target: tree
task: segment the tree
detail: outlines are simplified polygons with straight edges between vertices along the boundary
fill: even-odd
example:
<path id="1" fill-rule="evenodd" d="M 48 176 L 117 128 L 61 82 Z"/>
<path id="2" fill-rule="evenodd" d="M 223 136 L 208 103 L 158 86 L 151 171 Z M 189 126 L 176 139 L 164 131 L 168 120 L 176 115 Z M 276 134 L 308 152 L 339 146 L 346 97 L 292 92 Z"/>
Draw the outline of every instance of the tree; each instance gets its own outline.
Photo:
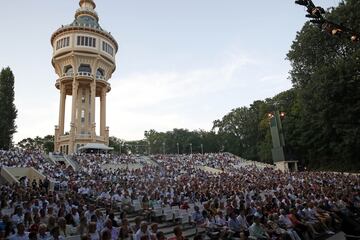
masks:
<path id="1" fill-rule="evenodd" d="M 10 68 L 8 67 L 0 71 L 0 149 L 9 150 L 12 146 L 12 141 L 13 135 L 16 131 L 16 127 L 15 122 L 17 115 L 17 111 L 16 107 L 14 103 L 14 76 Z"/>
<path id="2" fill-rule="evenodd" d="M 258 121 L 257 116 L 255 111 L 246 107 L 242 107 L 240 108 L 234 109 L 220 120 L 214 121 L 213 128 L 218 134 L 224 147 L 223 151 L 227 151 L 236 154 L 240 155 L 246 158 L 253 159 L 256 157 L 256 150 L 252 149 L 256 146 L 256 140 L 258 125 Z"/>
<path id="3" fill-rule="evenodd" d="M 112 147 L 113 148 L 113 152 L 116 153 L 126 153 L 126 148 L 125 150 L 124 145 L 125 141 L 113 136 L 112 136 L 110 137 L 109 138 L 109 147 Z"/>
<path id="4" fill-rule="evenodd" d="M 46 136 L 42 138 L 38 136 L 34 138 L 26 138 L 17 143 L 17 145 L 18 147 L 23 149 L 40 150 L 47 152 L 45 153 L 53 152 L 54 150 L 54 135 L 46 135 Z"/>
<path id="5" fill-rule="evenodd" d="M 306 23 L 295 39 L 287 56 L 292 66 L 291 75 L 292 81 L 298 92 L 298 101 L 292 110 L 297 110 L 298 121 L 295 129 L 298 135 L 292 144 L 296 146 L 306 160 L 313 168 L 330 168 L 338 170 L 360 170 L 359 158 L 360 154 L 360 122 L 359 118 L 360 106 L 360 44 L 351 43 L 348 39 L 337 38 L 323 33 L 315 26 Z M 347 0 L 340 3 L 338 7 L 327 13 L 327 18 L 335 22 L 342 23 L 358 32 L 360 28 L 360 2 L 356 0 Z"/>

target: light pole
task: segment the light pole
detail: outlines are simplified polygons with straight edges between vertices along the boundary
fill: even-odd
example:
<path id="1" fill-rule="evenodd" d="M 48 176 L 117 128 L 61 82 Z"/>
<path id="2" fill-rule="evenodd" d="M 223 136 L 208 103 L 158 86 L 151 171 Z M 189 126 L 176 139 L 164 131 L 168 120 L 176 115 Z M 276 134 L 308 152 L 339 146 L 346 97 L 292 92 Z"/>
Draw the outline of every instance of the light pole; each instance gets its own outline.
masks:
<path id="1" fill-rule="evenodd" d="M 190 153 L 192 156 L 192 143 L 190 143 Z"/>
<path id="2" fill-rule="evenodd" d="M 148 142 L 148 147 L 149 157 L 151 154 L 151 145 L 149 140 Z"/>
<path id="3" fill-rule="evenodd" d="M 199 145 L 201 146 L 201 152 L 203 155 L 203 144 Z"/>
<path id="4" fill-rule="evenodd" d="M 177 147 L 177 153 L 179 156 L 179 143 L 176 143 Z"/>
<path id="5" fill-rule="evenodd" d="M 163 153 L 165 156 L 165 142 L 162 143 L 163 147 Z"/>

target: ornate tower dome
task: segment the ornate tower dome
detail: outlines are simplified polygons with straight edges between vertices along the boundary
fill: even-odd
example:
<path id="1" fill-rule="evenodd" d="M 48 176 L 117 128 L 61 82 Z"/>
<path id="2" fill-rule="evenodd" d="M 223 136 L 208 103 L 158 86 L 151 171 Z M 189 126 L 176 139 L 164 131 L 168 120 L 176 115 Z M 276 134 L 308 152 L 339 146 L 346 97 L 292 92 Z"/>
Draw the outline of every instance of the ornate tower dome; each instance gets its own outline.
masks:
<path id="1" fill-rule="evenodd" d="M 106 95 L 111 89 L 109 80 L 116 68 L 115 57 L 118 50 L 118 45 L 113 36 L 99 26 L 99 18 L 97 12 L 95 11 L 96 5 L 93 0 L 80 0 L 79 4 L 80 8 L 76 11 L 74 21 L 68 25 L 64 25 L 53 33 L 51 37 L 51 42 L 53 49 L 53 54 L 52 63 L 59 78 L 56 81 L 55 87 L 60 90 L 60 99 L 59 120 L 58 124 L 55 128 L 55 151 L 59 151 L 67 154 L 75 152 L 81 147 L 89 143 L 100 145 L 108 145 L 109 137 L 109 129 L 106 125 Z M 72 101 L 70 127 L 70 133 L 64 133 L 66 96 L 72 96 Z M 100 98 L 100 127 L 99 134 L 96 133 L 95 101 Z"/>

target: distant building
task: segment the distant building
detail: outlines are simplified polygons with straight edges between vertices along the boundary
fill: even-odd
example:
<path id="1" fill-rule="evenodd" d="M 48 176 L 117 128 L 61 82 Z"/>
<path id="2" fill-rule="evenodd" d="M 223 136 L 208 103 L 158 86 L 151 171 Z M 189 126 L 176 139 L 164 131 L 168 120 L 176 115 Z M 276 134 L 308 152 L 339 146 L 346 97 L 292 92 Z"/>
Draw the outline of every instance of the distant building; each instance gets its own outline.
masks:
<path id="1" fill-rule="evenodd" d="M 108 146 L 109 140 L 109 129 L 106 125 L 106 95 L 111 90 L 110 83 L 108 82 L 116 68 L 115 55 L 118 50 L 118 44 L 112 35 L 100 27 L 98 13 L 95 11 L 96 5 L 93 0 L 80 0 L 79 4 L 80 8 L 75 12 L 75 20 L 69 25 L 63 26 L 54 32 L 51 37 L 51 42 L 53 49 L 53 54 L 52 63 L 56 73 L 59 77 L 56 82 L 55 87 L 60 90 L 60 98 L 59 117 L 58 124 L 55 128 L 55 151 L 71 154 L 83 146 L 88 144 L 98 146 Z M 71 116 L 69 133 L 64 132 L 66 96 L 72 96 Z M 96 99 L 100 99 L 100 128 L 98 136 L 96 133 L 96 118 L 95 113 Z"/>

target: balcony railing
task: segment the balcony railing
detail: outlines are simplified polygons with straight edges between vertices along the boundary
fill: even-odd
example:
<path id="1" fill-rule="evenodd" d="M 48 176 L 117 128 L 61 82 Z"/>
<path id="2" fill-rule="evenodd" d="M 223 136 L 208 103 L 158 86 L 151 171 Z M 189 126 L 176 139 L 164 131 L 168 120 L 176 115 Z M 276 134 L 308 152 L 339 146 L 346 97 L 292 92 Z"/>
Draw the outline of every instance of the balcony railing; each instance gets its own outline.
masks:
<path id="1" fill-rule="evenodd" d="M 73 77 L 74 75 L 74 73 L 64 73 L 62 76 L 62 78 Z"/>
<path id="2" fill-rule="evenodd" d="M 81 76 L 92 77 L 92 74 L 88 72 L 79 72 L 75 75 L 77 76 Z"/>
<path id="3" fill-rule="evenodd" d="M 98 15 L 96 11 L 92 9 L 87 7 L 84 7 L 79 9 L 75 12 L 77 13 L 85 11 L 91 12 L 96 15 Z"/>
<path id="4" fill-rule="evenodd" d="M 105 80 L 105 77 L 100 75 L 96 75 L 96 79 L 99 80 Z"/>

